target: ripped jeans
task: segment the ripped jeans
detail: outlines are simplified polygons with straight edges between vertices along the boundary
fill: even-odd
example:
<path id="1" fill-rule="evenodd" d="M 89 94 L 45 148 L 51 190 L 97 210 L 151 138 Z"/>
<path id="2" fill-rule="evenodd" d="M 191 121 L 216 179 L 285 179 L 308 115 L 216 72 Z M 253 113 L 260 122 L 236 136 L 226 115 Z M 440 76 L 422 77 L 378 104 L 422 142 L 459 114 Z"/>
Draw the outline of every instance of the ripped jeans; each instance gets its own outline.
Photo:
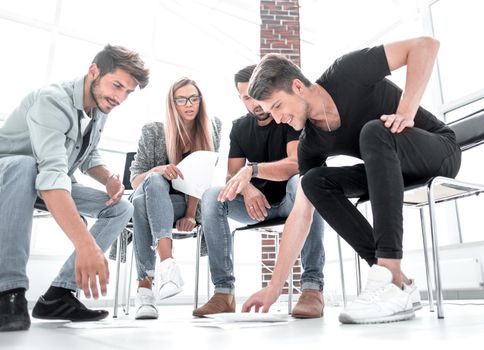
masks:
<path id="1" fill-rule="evenodd" d="M 184 195 L 178 194 L 169 194 L 170 188 L 169 182 L 158 173 L 150 173 L 138 187 L 134 193 L 132 198 L 132 202 L 134 206 L 133 220 L 134 232 L 134 247 L 138 279 L 141 280 L 147 277 L 154 277 L 156 258 L 156 249 L 158 242 L 161 238 L 172 238 L 172 230 L 174 222 L 185 215 L 186 207 L 186 203 Z"/>

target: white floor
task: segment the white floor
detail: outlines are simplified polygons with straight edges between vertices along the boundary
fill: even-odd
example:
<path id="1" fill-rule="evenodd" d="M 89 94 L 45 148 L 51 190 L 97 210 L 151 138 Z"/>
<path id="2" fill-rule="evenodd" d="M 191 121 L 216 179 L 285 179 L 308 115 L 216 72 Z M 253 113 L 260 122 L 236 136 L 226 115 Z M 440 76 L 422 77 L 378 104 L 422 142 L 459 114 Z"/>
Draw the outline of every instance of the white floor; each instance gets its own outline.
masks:
<path id="1" fill-rule="evenodd" d="M 239 349 L 258 350 L 269 346 L 273 349 L 336 349 L 378 349 L 385 345 L 388 349 L 419 349 L 423 346 L 432 346 L 436 349 L 454 349 L 481 348 L 484 340 L 484 300 L 465 303 L 446 303 L 444 307 L 445 319 L 437 319 L 436 314 L 429 312 L 426 306 L 418 312 L 414 320 L 395 323 L 375 325 L 343 325 L 338 322 L 339 307 L 325 307 L 325 317 L 320 319 L 306 320 L 295 320 L 282 325 L 257 328 L 229 329 L 198 327 L 191 316 L 192 306 L 178 305 L 160 306 L 160 319 L 151 321 L 135 321 L 124 315 L 114 321 L 111 317 L 105 322 L 106 328 L 84 324 L 76 324 L 79 328 L 68 328 L 66 322 L 46 322 L 34 320 L 29 332 L 0 333 L 0 349 L 72 350 L 135 349 L 228 349 Z"/>

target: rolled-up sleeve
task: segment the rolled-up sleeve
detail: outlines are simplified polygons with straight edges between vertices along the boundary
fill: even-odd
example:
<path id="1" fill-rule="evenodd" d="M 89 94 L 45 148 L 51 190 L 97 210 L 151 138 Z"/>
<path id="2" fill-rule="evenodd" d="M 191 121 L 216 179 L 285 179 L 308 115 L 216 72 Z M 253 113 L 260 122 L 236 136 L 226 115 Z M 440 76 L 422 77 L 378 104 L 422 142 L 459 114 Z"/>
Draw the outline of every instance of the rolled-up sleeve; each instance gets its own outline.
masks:
<path id="1" fill-rule="evenodd" d="M 83 163 L 81 164 L 80 169 L 83 173 L 85 173 L 90 169 L 100 165 L 106 165 L 106 162 L 99 153 L 97 149 L 98 148 L 94 148 L 89 154 Z"/>
<path id="2" fill-rule="evenodd" d="M 55 97 L 55 94 L 42 91 L 38 95 L 36 100 L 28 111 L 27 118 L 33 153 L 38 165 L 38 174 L 36 179 L 35 188 L 40 191 L 44 190 L 61 189 L 71 192 L 71 180 L 68 174 L 68 158 L 65 145 L 66 143 L 66 134 L 72 126 L 73 122 L 69 116 L 72 114 L 72 107 L 63 101 L 64 96 Z"/>

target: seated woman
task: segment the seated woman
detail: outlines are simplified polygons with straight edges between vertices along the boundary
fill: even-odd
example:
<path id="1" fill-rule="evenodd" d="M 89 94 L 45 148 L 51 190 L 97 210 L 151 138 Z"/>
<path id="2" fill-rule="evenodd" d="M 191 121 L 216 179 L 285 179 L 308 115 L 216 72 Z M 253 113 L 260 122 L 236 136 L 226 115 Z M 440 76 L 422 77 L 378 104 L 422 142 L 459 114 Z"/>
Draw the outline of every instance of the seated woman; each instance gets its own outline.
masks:
<path id="1" fill-rule="evenodd" d="M 148 123 L 143 127 L 136 156 L 130 168 L 132 185 L 135 190 L 133 197 L 134 212 L 133 216 L 134 234 L 134 245 L 139 285 L 136 300 L 136 319 L 154 319 L 158 317 L 158 311 L 156 307 L 156 299 L 152 290 L 153 281 L 155 277 L 156 251 L 160 257 L 159 272 L 155 281 L 159 299 L 169 298 L 182 290 L 183 282 L 180 271 L 172 255 L 172 229 L 175 225 L 178 231 L 192 231 L 196 224 L 198 199 L 175 191 L 170 184 L 172 180 L 183 175 L 176 165 L 185 157 L 192 152 L 200 150 L 218 150 L 220 139 L 221 123 L 219 119 L 209 120 L 199 87 L 192 79 L 183 78 L 176 81 L 171 87 L 167 96 L 165 125 L 160 122 Z"/>

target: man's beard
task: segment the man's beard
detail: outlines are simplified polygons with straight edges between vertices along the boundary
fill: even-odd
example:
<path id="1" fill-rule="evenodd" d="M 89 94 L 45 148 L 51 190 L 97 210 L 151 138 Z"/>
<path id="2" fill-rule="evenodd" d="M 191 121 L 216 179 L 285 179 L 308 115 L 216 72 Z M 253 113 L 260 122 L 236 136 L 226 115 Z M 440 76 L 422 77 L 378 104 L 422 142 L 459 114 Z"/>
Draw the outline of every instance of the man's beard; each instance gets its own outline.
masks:
<path id="1" fill-rule="evenodd" d="M 264 121 L 268 119 L 268 118 L 272 116 L 271 115 L 270 113 L 265 113 L 261 115 L 258 115 L 254 114 L 255 118 L 259 121 Z"/>
<path id="2" fill-rule="evenodd" d="M 261 109 L 259 110 L 263 111 L 261 107 L 259 106 L 255 108 L 254 111 L 250 112 L 258 121 L 264 121 L 268 119 L 272 115 L 269 113 L 257 114 L 256 111 L 257 109 Z"/>
<path id="3" fill-rule="evenodd" d="M 95 93 L 95 88 L 99 87 L 100 77 L 101 76 L 97 76 L 92 82 L 90 88 L 90 95 L 99 110 L 104 113 L 106 114 L 110 111 L 107 112 L 102 109 L 100 105 L 98 97 Z M 102 97 L 100 96 L 99 96 L 100 99 Z"/>

